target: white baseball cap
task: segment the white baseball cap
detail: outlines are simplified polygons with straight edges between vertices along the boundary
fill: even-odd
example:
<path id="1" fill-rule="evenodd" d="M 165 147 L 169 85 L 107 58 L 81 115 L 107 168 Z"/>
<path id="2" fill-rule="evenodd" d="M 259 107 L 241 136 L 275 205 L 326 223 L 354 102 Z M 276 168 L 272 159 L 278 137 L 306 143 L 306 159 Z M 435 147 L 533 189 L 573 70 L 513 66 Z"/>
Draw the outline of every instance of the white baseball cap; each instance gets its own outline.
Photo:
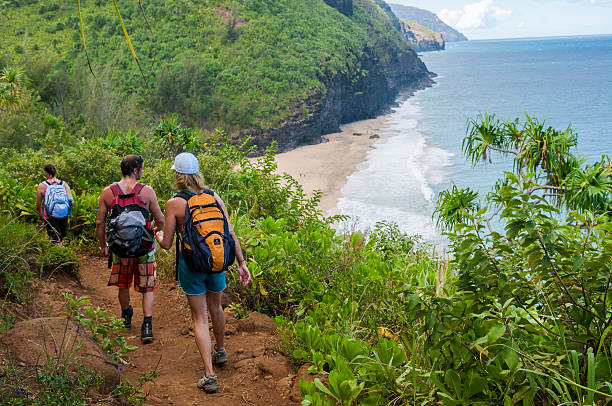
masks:
<path id="1" fill-rule="evenodd" d="M 196 157 L 192 153 L 183 152 L 175 157 L 174 164 L 171 168 L 172 169 L 179 173 L 186 174 L 195 174 L 199 172 L 199 163 Z"/>

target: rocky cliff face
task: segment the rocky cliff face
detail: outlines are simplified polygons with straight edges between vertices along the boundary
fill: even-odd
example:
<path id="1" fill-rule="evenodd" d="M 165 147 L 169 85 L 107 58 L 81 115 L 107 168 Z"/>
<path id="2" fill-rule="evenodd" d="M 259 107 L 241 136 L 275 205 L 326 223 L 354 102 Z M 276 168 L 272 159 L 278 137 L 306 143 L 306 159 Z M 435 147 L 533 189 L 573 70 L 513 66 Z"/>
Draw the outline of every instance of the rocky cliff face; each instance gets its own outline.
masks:
<path id="1" fill-rule="evenodd" d="M 368 71 L 367 76 L 361 76 L 356 80 L 354 76 L 349 74 L 339 74 L 327 77 L 327 92 L 314 95 L 303 103 L 309 111 L 308 117 L 302 120 L 298 111 L 278 128 L 270 130 L 258 130 L 247 133 L 254 137 L 255 144 L 259 145 L 259 152 L 263 152 L 264 148 L 274 140 L 278 143 L 279 151 L 287 151 L 302 145 L 319 143 L 323 141 L 322 135 L 339 131 L 339 126 L 344 123 L 372 118 L 387 111 L 400 92 L 408 93 L 430 86 L 433 82 L 432 75 L 414 52 L 395 54 L 393 60 L 383 66 L 376 56 L 374 50 L 367 50 L 366 57 L 362 62 L 362 71 Z"/>
<path id="2" fill-rule="evenodd" d="M 337 9 L 359 24 L 376 39 L 376 46 L 364 45 L 359 61 L 347 65 L 347 68 L 334 73 L 328 71 L 322 79 L 325 85 L 324 89 L 308 98 L 288 117 L 276 128 L 254 128 L 243 133 L 253 137 L 261 152 L 274 141 L 278 142 L 279 151 L 286 151 L 301 145 L 321 143 L 324 139 L 322 135 L 338 131 L 341 124 L 353 121 L 372 118 L 388 110 L 400 92 L 411 92 L 433 84 L 432 75 L 415 52 L 402 38 L 400 22 L 383 0 L 325 0 L 326 4 Z M 365 24 L 357 18 L 357 12 L 353 15 L 354 10 L 360 10 L 360 19 L 365 14 L 379 25 Z M 379 31 L 381 27 L 385 27 L 384 32 Z"/>
<path id="3" fill-rule="evenodd" d="M 439 19 L 437 15 L 427 10 L 421 9 L 414 7 L 395 4 L 390 4 L 391 9 L 399 19 L 413 20 L 435 32 L 441 33 L 446 42 L 461 41 L 466 41 L 467 39 L 464 35 L 446 24 Z"/>
<path id="4" fill-rule="evenodd" d="M 349 17 L 353 15 L 353 0 L 324 0 L 325 3 L 334 8 L 335 8 L 343 14 Z"/>
<path id="5" fill-rule="evenodd" d="M 414 21 L 400 20 L 401 28 L 401 32 L 414 50 L 418 52 L 442 50 L 445 48 L 445 42 L 442 36 L 442 34 L 434 32 Z"/>

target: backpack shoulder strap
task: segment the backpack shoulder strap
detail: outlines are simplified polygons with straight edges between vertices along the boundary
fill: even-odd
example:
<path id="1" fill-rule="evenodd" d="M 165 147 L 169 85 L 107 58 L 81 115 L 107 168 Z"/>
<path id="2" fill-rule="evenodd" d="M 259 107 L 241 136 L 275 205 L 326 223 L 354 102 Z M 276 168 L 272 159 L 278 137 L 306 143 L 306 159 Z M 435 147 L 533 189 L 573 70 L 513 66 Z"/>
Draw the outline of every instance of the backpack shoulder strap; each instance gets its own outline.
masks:
<path id="1" fill-rule="evenodd" d="M 204 188 L 204 192 L 202 192 L 210 195 L 214 197 L 215 193 L 214 191 L 210 189 Z"/>
<path id="2" fill-rule="evenodd" d="M 145 185 L 140 183 L 137 183 L 132 190 L 131 193 L 137 196 L 138 195 L 139 195 L 142 190 L 143 189 Z"/>
<path id="3" fill-rule="evenodd" d="M 118 196 L 124 194 L 124 192 L 118 183 L 114 183 L 110 185 L 110 188 L 113 193 L 114 196 Z"/>
<path id="4" fill-rule="evenodd" d="M 187 201 L 192 197 L 196 195 L 197 195 L 197 193 L 189 189 L 182 189 L 175 194 L 174 197 L 179 197 Z"/>

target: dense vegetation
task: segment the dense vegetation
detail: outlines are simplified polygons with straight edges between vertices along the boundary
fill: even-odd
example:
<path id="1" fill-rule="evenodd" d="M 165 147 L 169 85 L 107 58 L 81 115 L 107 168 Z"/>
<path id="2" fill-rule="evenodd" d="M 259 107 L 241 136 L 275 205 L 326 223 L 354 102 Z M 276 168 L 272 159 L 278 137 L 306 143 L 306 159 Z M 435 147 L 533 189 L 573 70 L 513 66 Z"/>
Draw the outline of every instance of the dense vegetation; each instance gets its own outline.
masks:
<path id="1" fill-rule="evenodd" d="M 153 0 L 142 3 L 144 15 L 139 7 L 140 2 L 126 2 L 120 5 L 120 12 L 144 75 L 143 77 L 126 41 L 112 2 L 98 0 L 80 2 L 87 51 L 96 79 L 89 73 L 82 43 L 77 2 L 62 2 L 3 0 L 0 21 L 0 65 L 23 65 L 52 114 L 62 117 L 68 128 L 77 128 L 84 123 L 90 131 L 137 128 L 154 116 L 177 112 L 184 124 L 212 129 L 219 126 L 233 133 L 254 128 L 278 127 L 291 116 L 293 120 L 308 117 L 316 103 L 324 99 L 330 79 L 340 73 L 352 81 L 369 73 L 361 67 L 363 55 L 372 55 L 385 67 L 394 55 L 412 52 L 391 24 L 388 16 L 371 0 L 354 0 L 354 15 L 349 19 L 320 0 L 215 0 L 169 1 Z"/>
<path id="2" fill-rule="evenodd" d="M 394 224 L 381 223 L 373 230 L 339 235 L 333 227 L 338 218 L 323 218 L 317 208 L 318 194 L 308 200 L 297 182 L 288 176 L 275 175 L 274 148 L 256 162 L 248 160 L 249 144 L 230 145 L 224 132 L 207 133 L 185 128 L 175 119 L 163 120 L 140 133 L 111 131 L 93 134 L 69 131 L 61 119 L 44 112 L 23 74 L 14 69 L 2 74 L 0 119 L 8 122 L 31 104 L 31 114 L 41 123 L 40 131 L 29 133 L 27 143 L 0 151 L 0 208 L 5 224 L 26 230 L 35 219 L 33 195 L 43 162 L 56 163 L 60 177 L 69 181 L 76 195 L 69 236 L 73 249 L 93 242 L 96 199 L 101 187 L 119 178 L 118 163 L 123 153 L 141 153 L 145 158 L 145 182 L 153 186 L 163 204 L 173 193 L 171 162 L 175 153 L 186 150 L 198 153 L 205 181 L 225 199 L 255 280 L 247 289 L 237 288 L 243 310 L 259 310 L 278 317 L 287 353 L 324 379 L 300 383 L 305 405 L 366 404 L 605 404 L 612 399 L 612 221 L 612 167 L 609 157 L 589 166 L 571 153 L 578 137 L 570 128 L 560 132 L 529 116 L 525 121 L 500 121 L 488 114 L 470 120 L 464 144 L 465 155 L 476 164 L 498 153 L 514 157 L 514 171 L 503 174 L 495 189 L 481 203 L 473 190 L 453 188 L 441 194 L 436 216 L 448 235 L 452 258 L 441 258 L 417 238 L 403 235 Z M 14 260 L 0 270 L 4 279 L 14 278 L 21 268 Z M 162 275 L 172 277 L 172 253 L 160 257 Z M 26 278 L 3 297 L 19 299 L 28 283 Z M 19 247 L 20 242 L 0 241 L 4 246 Z"/>

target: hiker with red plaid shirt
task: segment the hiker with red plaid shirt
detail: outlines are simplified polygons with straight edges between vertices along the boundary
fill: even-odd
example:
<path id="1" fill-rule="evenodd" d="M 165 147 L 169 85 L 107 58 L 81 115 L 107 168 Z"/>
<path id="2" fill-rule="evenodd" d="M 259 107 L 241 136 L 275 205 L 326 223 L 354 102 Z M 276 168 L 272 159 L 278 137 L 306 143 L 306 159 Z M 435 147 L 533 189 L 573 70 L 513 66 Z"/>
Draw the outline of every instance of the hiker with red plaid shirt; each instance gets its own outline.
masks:
<path id="1" fill-rule="evenodd" d="M 142 175 L 144 166 L 144 159 L 138 155 L 127 155 L 121 162 L 122 179 L 105 188 L 100 195 L 96 224 L 96 231 L 101 250 L 101 255 L 108 260 L 110 254 L 112 258 L 111 276 L 107 285 L 119 287 L 118 296 L 125 328 L 131 328 L 133 309 L 130 303 L 130 286 L 134 283 L 134 290 L 142 294 L 143 323 L 141 329 L 141 341 L 145 344 L 153 342 L 152 319 L 154 304 L 154 291 L 156 287 L 156 265 L 155 258 L 156 246 L 153 242 L 147 254 L 134 258 L 123 258 L 115 254 L 111 254 L 107 245 L 106 223 L 109 213 L 119 197 L 127 197 L 140 205 L 153 216 L 157 230 L 164 230 L 164 217 L 158 203 L 155 191 L 149 186 L 144 185 L 138 182 Z"/>

